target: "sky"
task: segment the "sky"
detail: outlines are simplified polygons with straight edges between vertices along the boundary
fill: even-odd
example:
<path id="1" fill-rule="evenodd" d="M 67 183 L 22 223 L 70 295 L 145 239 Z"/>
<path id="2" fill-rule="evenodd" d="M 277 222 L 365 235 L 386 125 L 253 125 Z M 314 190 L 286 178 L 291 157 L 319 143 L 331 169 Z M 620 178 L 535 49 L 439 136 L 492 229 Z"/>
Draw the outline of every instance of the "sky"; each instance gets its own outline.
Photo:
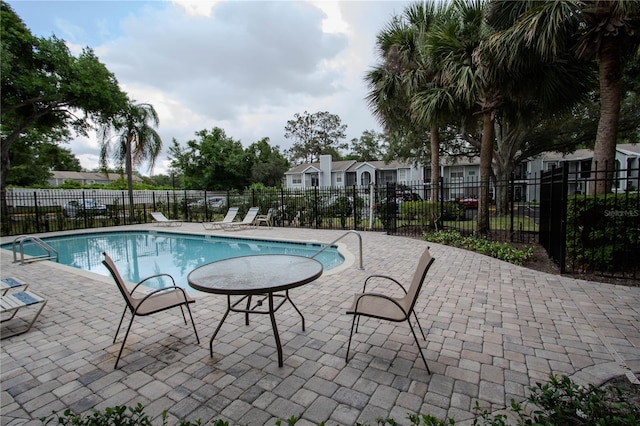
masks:
<path id="1" fill-rule="evenodd" d="M 163 150 L 152 171 L 145 166 L 138 170 L 143 174 L 167 174 L 169 168 L 168 149 L 174 138 L 183 146 L 201 130 L 219 127 L 230 137 L 246 146 L 266 137 L 283 152 L 293 144 L 284 137 L 284 127 L 297 113 L 326 111 L 338 115 L 347 126 L 345 142 L 360 137 L 365 130 L 382 130 L 366 104 L 367 87 L 363 77 L 377 62 L 375 47 L 376 34 L 411 1 L 305 1 L 255 0 L 214 1 L 158 0 L 154 1 L 90 0 L 79 1 L 45 0 L 8 0 L 10 5 L 34 35 L 42 37 L 56 36 L 66 41 L 72 53 L 79 54 L 84 46 L 92 48 L 99 58 L 116 77 L 122 89 L 135 101 L 152 104 L 159 115 L 160 123 L 157 129 L 163 140 Z M 76 137 L 67 147 L 78 157 L 84 169 L 98 168 L 99 143 L 94 134 L 89 137 Z"/>

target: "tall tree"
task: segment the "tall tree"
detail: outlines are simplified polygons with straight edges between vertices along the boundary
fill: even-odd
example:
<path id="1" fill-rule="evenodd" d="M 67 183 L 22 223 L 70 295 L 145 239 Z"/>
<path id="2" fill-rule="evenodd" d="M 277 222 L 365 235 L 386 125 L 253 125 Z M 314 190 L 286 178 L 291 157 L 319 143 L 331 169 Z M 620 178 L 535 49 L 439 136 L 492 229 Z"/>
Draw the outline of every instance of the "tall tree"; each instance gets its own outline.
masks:
<path id="1" fill-rule="evenodd" d="M 392 142 L 402 141 L 391 146 L 400 157 L 421 163 L 427 154 L 431 159 L 431 200 L 436 201 L 439 195 L 440 145 L 440 135 L 439 126 L 443 124 L 441 111 L 450 111 L 443 105 L 448 99 L 443 96 L 431 101 L 432 105 L 437 104 L 439 108 L 426 110 L 423 105 L 413 104 L 413 98 L 416 92 L 430 89 L 436 72 L 436 65 L 425 50 L 426 36 L 437 21 L 445 18 L 447 5 L 433 2 L 413 3 L 406 7 L 402 15 L 394 17 L 377 35 L 376 46 L 380 63 L 364 77 L 369 86 L 368 103 L 374 114 L 389 133 L 393 135 Z M 426 148 L 425 140 L 429 141 Z"/>
<path id="2" fill-rule="evenodd" d="M 108 125 L 103 126 L 101 133 L 101 142 L 100 163 L 103 170 L 108 172 L 108 160 L 111 155 L 118 166 L 124 167 L 128 187 L 130 220 L 135 221 L 133 191 L 133 175 L 134 167 L 138 167 L 147 162 L 151 171 L 162 148 L 162 141 L 160 136 L 154 128 L 159 125 L 159 119 L 157 113 L 151 104 L 130 102 L 124 110 L 113 118 Z M 115 147 L 111 144 L 115 139 Z"/>
<path id="3" fill-rule="evenodd" d="M 245 150 L 250 158 L 251 166 L 251 184 L 260 183 L 268 187 L 280 187 L 284 177 L 284 173 L 289 169 L 289 164 L 285 157 L 280 152 L 278 146 L 271 146 L 269 143 L 269 138 L 264 138 L 259 141 L 252 144 Z"/>
<path id="4" fill-rule="evenodd" d="M 91 49 L 85 48 L 78 57 L 71 55 L 64 41 L 54 37 L 47 39 L 33 36 L 29 30 L 6 2 L 2 1 L 0 5 L 0 37 L 2 44 L 0 62 L 1 94 L 1 118 L 0 187 L 2 191 L 2 217 L 7 217 L 5 213 L 6 203 L 4 191 L 12 156 L 12 146 L 15 141 L 34 131 L 46 134 L 56 129 L 66 129 L 70 127 L 84 135 L 91 126 L 90 121 L 102 123 L 121 110 L 127 101 L 126 95 L 120 90 L 116 78 L 99 60 Z"/>
<path id="5" fill-rule="evenodd" d="M 346 159 L 356 160 L 360 162 L 382 160 L 384 156 L 383 149 L 384 145 L 386 144 L 385 135 L 372 130 L 365 130 L 359 138 L 352 138 L 350 146 L 350 152 L 346 157 Z"/>
<path id="6" fill-rule="evenodd" d="M 594 153 L 592 170 L 608 168 L 612 170 L 615 160 L 615 153 L 621 101 L 623 97 L 623 67 L 626 60 L 633 54 L 637 55 L 640 44 L 640 2 L 623 0 L 566 0 L 524 1 L 517 5 L 510 4 L 507 0 L 494 1 L 518 19 L 504 34 L 502 47 L 505 51 L 523 47 L 534 50 L 543 58 L 552 58 L 568 49 L 572 50 L 579 59 L 595 59 L 597 63 L 599 82 L 600 104 L 600 113 Z M 613 172 L 597 176 L 601 178 L 593 188 L 596 193 L 610 192 Z M 511 65 L 517 64 L 522 58 L 518 55 L 509 55 L 505 52 L 504 57 L 509 59 Z"/>
<path id="7" fill-rule="evenodd" d="M 291 162 L 313 162 L 318 160 L 320 155 L 325 154 L 337 153 L 340 149 L 345 149 L 349 146 L 341 141 L 345 136 L 346 125 L 341 124 L 341 120 L 339 116 L 326 111 L 310 114 L 306 111 L 302 114 L 296 113 L 293 120 L 289 120 L 285 128 L 285 137 L 294 141 L 292 148 L 288 151 Z"/>
<path id="8" fill-rule="evenodd" d="M 79 160 L 70 150 L 59 146 L 57 142 L 67 137 L 57 132 L 47 135 L 34 131 L 29 131 L 24 134 L 13 143 L 11 151 L 12 164 L 7 177 L 7 184 L 21 186 L 46 186 L 53 170 L 70 171 L 82 171 Z"/>
<path id="9" fill-rule="evenodd" d="M 252 161 L 243 148 L 241 142 L 227 136 L 223 129 L 217 127 L 211 130 L 203 130 L 196 132 L 197 139 L 189 140 L 184 148 L 174 139 L 169 150 L 172 168 L 182 174 L 185 188 L 213 190 L 242 189 L 250 185 Z"/>

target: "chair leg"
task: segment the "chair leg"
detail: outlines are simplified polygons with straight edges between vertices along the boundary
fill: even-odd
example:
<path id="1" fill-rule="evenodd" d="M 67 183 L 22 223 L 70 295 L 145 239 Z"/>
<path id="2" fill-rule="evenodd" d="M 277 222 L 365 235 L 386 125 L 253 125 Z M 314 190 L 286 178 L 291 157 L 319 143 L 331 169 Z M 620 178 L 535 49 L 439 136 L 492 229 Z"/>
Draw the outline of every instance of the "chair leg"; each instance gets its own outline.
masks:
<path id="1" fill-rule="evenodd" d="M 129 333 L 135 317 L 132 313 L 132 317 L 130 323 L 128 327 L 125 335 L 120 349 L 113 369 L 117 369 L 117 366 L 122 353 L 125 345 L 125 343 Z"/>
<path id="2" fill-rule="evenodd" d="M 357 319 L 358 315 L 354 314 L 354 319 L 353 317 L 352 325 L 349 338 L 345 361 L 348 363 L 349 361 L 349 354 L 352 336 L 356 322 L 356 317 Z"/>
<path id="3" fill-rule="evenodd" d="M 422 336 L 425 341 L 426 341 L 426 337 L 424 333 L 423 329 L 420 323 L 419 322 L 417 315 L 414 310 L 413 313 L 413 314 L 420 331 L 421 331 Z"/>
<path id="4" fill-rule="evenodd" d="M 192 313 L 189 306 L 188 305 L 186 306 L 191 320 L 195 335 L 196 335 L 197 343 L 200 344 L 199 337 L 196 328 L 195 323 L 193 319 Z"/>
<path id="5" fill-rule="evenodd" d="M 113 342 L 115 344 L 117 337 L 118 334 L 123 321 L 127 310 L 127 306 L 125 306 L 124 310 L 119 323 L 117 327 Z"/>
<path id="6" fill-rule="evenodd" d="M 410 322 L 408 317 L 407 316 L 407 321 L 410 329 L 412 333 L 416 344 L 419 351 L 420 355 L 422 358 L 428 373 L 429 374 L 431 374 L 429 367 L 422 351 L 422 349 L 419 342 L 416 334 Z"/>
<path id="7" fill-rule="evenodd" d="M 181 312 L 183 317 L 184 323 L 186 325 L 187 325 L 187 321 L 184 311 L 183 305 L 180 305 Z"/>

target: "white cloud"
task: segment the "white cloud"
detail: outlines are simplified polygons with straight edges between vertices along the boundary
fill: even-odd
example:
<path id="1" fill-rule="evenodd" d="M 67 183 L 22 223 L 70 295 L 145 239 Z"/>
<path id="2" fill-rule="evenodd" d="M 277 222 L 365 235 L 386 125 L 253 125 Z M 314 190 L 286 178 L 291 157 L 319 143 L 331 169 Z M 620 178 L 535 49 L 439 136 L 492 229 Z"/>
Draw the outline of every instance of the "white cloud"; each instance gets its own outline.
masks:
<path id="1" fill-rule="evenodd" d="M 207 0 L 172 0 L 171 2 L 183 8 L 188 15 L 193 16 L 197 16 L 210 17 L 214 8 L 218 4 L 222 2 L 218 0 L 205 1 Z"/>
<path id="2" fill-rule="evenodd" d="M 157 161 L 154 173 L 167 173 L 166 152 L 174 137 L 184 145 L 199 130 L 222 127 L 229 136 L 239 140 L 246 146 L 265 137 L 284 150 L 292 144 L 284 138 L 284 127 L 295 113 L 325 111 L 339 115 L 347 127 L 347 141 L 360 136 L 364 130 L 380 128 L 366 106 L 365 73 L 374 62 L 375 36 L 395 12 L 402 11 L 405 2 L 357 1 L 255 1 L 209 2 L 174 0 L 159 7 L 142 7 L 118 23 L 103 26 L 112 29 L 118 27 L 119 33 L 97 46 L 92 46 L 132 99 L 153 104 L 160 116 L 159 132 L 164 140 L 165 151 Z M 97 164 L 97 149 L 93 156 L 89 151 L 97 145 L 80 139 L 71 148 L 87 169 Z"/>

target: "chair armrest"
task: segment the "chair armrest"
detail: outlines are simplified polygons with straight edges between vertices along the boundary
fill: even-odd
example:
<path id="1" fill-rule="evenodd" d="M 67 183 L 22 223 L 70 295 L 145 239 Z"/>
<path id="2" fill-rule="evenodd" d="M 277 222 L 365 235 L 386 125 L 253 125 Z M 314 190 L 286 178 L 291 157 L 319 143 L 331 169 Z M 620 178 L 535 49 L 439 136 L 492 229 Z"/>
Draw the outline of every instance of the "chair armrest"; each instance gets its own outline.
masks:
<path id="1" fill-rule="evenodd" d="M 387 300 L 395 304 L 407 317 L 409 314 L 403 308 L 396 299 L 387 295 L 379 293 L 363 293 L 356 296 L 355 307 L 355 313 L 359 312 L 358 311 L 358 307 L 360 300 L 364 297 L 379 297 Z"/>
<path id="2" fill-rule="evenodd" d="M 363 292 L 366 291 L 366 286 L 368 281 L 372 278 L 381 278 L 392 281 L 396 284 L 403 290 L 406 295 L 408 293 L 407 292 L 403 285 L 400 282 L 394 278 L 389 276 L 378 274 L 374 274 L 369 276 L 365 279 L 363 290 Z"/>
<path id="3" fill-rule="evenodd" d="M 176 284 L 174 278 L 169 274 L 165 273 L 162 273 L 153 275 L 150 276 L 145 278 L 136 284 L 132 290 L 131 289 L 131 294 L 133 294 L 138 287 L 145 282 L 151 279 L 161 277 L 169 277 L 171 280 L 173 284 L 171 287 L 176 287 Z M 164 290 L 167 287 L 163 287 Z"/>
<path id="4" fill-rule="evenodd" d="M 184 289 L 178 286 L 171 286 L 167 287 L 164 287 L 160 289 L 157 289 L 147 294 L 141 299 L 139 304 L 136 307 L 133 314 L 135 315 L 140 307 L 144 304 L 144 302 L 151 298 L 158 293 L 165 292 L 170 289 L 181 292 L 184 299 L 185 304 L 189 303 L 189 300 Z"/>

